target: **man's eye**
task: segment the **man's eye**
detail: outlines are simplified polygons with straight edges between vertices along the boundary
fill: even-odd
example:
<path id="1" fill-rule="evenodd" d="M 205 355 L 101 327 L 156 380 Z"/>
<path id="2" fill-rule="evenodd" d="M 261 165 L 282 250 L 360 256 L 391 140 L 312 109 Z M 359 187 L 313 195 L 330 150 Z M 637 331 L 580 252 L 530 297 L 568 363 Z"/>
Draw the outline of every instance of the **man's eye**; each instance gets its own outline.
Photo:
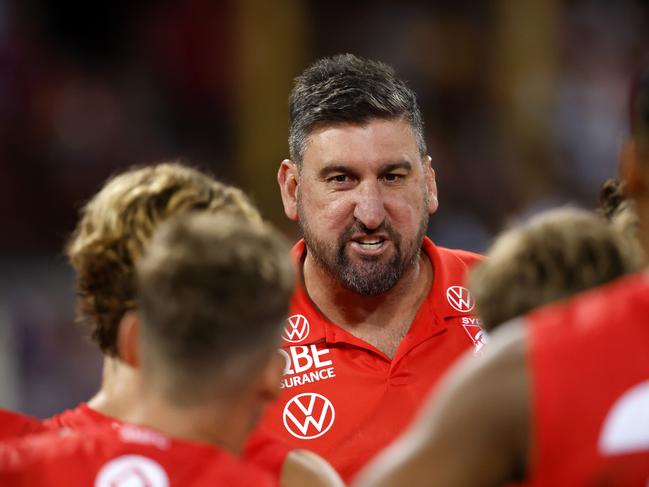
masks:
<path id="1" fill-rule="evenodd" d="M 349 180 L 348 176 L 343 174 L 339 174 L 331 177 L 329 179 L 330 182 L 343 183 L 348 181 Z"/>
<path id="2" fill-rule="evenodd" d="M 387 173 L 384 177 L 385 180 L 389 182 L 395 182 L 403 179 L 405 176 L 401 174 L 391 173 Z"/>

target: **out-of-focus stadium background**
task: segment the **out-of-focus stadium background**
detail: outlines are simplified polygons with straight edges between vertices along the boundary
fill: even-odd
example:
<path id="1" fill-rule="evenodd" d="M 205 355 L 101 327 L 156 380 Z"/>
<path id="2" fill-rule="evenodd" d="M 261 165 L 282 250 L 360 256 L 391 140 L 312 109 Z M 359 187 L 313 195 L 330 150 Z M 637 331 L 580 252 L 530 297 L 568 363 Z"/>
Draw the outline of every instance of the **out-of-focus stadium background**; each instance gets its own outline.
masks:
<path id="1" fill-rule="evenodd" d="M 547 207 L 570 202 L 594 208 L 600 182 L 616 173 L 617 149 L 625 134 L 629 81 L 643 54 L 649 51 L 649 4 L 638 0 L 452 0 L 438 1 L 162 0 L 77 2 L 61 0 L 0 0 L 0 404 L 43 417 L 90 397 L 100 382 L 99 350 L 83 338 L 84 328 L 74 323 L 74 292 L 71 272 L 61 251 L 81 206 L 110 174 L 131 165 L 181 158 L 247 190 L 268 218 L 295 237 L 298 230 L 283 217 L 274 175 L 280 160 L 287 155 L 287 98 L 292 78 L 316 58 L 343 51 L 390 62 L 417 92 L 425 116 L 427 139 L 439 182 L 441 208 L 430 224 L 430 234 L 438 244 L 481 251 L 505 224 Z"/>

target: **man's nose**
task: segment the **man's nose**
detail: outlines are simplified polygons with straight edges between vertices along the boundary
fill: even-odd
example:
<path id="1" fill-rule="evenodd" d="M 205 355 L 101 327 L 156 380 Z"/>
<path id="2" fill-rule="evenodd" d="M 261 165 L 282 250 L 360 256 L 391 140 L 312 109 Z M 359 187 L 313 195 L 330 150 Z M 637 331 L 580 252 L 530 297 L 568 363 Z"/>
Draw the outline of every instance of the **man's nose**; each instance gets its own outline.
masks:
<path id="1" fill-rule="evenodd" d="M 357 220 L 370 230 L 375 230 L 384 222 L 385 216 L 385 208 L 382 194 L 377 182 L 363 182 L 357 189 L 356 201 L 355 205 L 354 216 Z"/>

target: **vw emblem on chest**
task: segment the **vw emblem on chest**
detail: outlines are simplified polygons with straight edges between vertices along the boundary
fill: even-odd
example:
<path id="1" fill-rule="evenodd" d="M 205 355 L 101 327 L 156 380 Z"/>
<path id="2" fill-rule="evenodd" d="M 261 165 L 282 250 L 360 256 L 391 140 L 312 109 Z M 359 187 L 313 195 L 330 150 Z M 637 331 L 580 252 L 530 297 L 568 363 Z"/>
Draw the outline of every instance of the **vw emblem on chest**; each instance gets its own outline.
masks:
<path id="1" fill-rule="evenodd" d="M 454 309 L 460 312 L 469 312 L 473 310 L 475 306 L 475 301 L 469 290 L 461 286 L 452 286 L 447 289 L 446 296 L 449 303 Z"/>
<path id="2" fill-rule="evenodd" d="M 310 330 L 310 326 L 306 317 L 300 314 L 289 316 L 282 335 L 284 340 L 291 343 L 300 343 L 308 337 Z"/>
<path id="3" fill-rule="evenodd" d="M 304 393 L 297 395 L 287 402 L 283 412 L 283 419 L 284 425 L 288 432 L 295 437 L 301 439 L 312 439 L 317 438 L 325 434 L 333 425 L 335 418 L 335 411 L 333 405 L 327 398 L 320 394 L 314 393 Z"/>

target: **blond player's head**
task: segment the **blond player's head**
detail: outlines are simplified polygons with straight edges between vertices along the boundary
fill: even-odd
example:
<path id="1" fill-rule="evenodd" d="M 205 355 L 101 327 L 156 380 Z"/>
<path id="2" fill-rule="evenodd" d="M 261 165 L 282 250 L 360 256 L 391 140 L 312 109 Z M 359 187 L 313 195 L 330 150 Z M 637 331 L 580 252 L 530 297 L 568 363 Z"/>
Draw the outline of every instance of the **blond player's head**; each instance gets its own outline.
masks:
<path id="1" fill-rule="evenodd" d="M 532 219 L 525 225 L 506 231 L 498 237 L 488 252 L 486 260 L 472 269 L 468 281 L 476 301 L 476 307 L 486 329 L 491 329 L 504 322 L 538 307 L 605 283 L 634 270 L 633 258 L 628 253 L 624 242 L 615 229 L 601 216 L 588 211 L 571 208 L 564 208 L 546 212 Z"/>
<path id="2" fill-rule="evenodd" d="M 294 285 L 289 242 L 269 225 L 223 215 L 211 215 L 203 213 L 172 218 L 160 226 L 146 252 L 136 265 L 138 308 L 140 319 L 140 364 L 149 386 L 172 402 L 187 404 L 226 397 L 243 392 L 268 365 L 278 346 Z M 279 374 L 271 383 L 271 388 L 278 390 Z M 281 374 L 281 368 L 275 368 L 276 373 Z"/>
<path id="3" fill-rule="evenodd" d="M 80 317 L 89 324 L 91 337 L 107 355 L 116 356 L 119 323 L 125 312 L 136 308 L 134 266 L 160 223 L 173 216 L 189 212 L 200 212 L 229 215 L 255 222 L 261 221 L 259 214 L 244 194 L 239 189 L 220 183 L 209 176 L 192 168 L 173 162 L 128 170 L 109 179 L 102 188 L 82 209 L 80 219 L 66 247 L 66 253 L 77 274 L 78 306 Z"/>

